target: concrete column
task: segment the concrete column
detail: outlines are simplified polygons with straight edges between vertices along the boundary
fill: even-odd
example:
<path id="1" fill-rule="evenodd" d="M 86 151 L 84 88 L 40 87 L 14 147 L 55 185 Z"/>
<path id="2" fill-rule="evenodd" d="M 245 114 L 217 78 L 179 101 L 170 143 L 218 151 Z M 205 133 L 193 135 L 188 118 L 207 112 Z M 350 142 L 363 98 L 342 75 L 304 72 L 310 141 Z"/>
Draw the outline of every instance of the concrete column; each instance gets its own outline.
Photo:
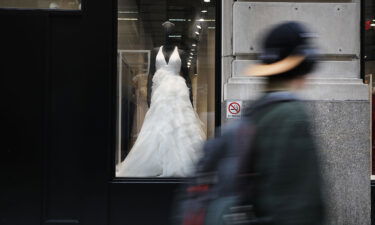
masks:
<path id="1" fill-rule="evenodd" d="M 233 51 L 232 39 L 233 35 L 233 8 L 234 0 L 223 0 L 222 3 L 222 59 L 222 90 L 224 90 L 226 85 L 227 85 L 232 75 L 232 63 L 234 58 Z M 224 91 L 222 91 L 223 95 L 222 96 L 222 100 L 226 99 L 225 98 L 225 94 Z"/>
<path id="2" fill-rule="evenodd" d="M 309 77 L 308 88 L 300 93 L 306 100 L 306 106 L 310 109 L 316 135 L 319 141 L 321 149 L 321 159 L 326 180 L 326 197 L 328 205 L 329 224 L 336 225 L 370 225 L 370 117 L 369 90 L 360 77 L 360 0 L 351 1 L 347 0 L 316 1 L 312 0 L 288 1 L 243 1 L 223 0 L 223 41 L 222 60 L 223 84 L 222 121 L 226 122 L 226 100 L 244 100 L 246 105 L 257 97 L 262 89 L 264 82 L 263 78 L 251 78 L 246 76 L 246 70 L 250 65 L 257 63 L 256 56 L 260 50 L 260 38 L 271 25 L 287 20 L 296 20 L 305 23 L 314 32 L 318 34 L 316 44 L 320 50 L 320 61 L 317 70 Z"/>

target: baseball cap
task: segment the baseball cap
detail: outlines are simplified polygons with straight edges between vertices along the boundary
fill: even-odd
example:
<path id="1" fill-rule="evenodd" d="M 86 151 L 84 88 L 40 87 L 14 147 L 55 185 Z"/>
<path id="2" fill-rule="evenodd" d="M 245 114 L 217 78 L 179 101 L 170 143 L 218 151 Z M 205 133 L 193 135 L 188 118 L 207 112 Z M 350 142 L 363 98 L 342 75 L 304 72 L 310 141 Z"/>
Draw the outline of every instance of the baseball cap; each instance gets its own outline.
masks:
<path id="1" fill-rule="evenodd" d="M 308 62 L 311 69 L 313 68 L 311 65 L 315 63 L 317 52 L 316 48 L 311 43 L 311 38 L 316 37 L 314 33 L 309 32 L 302 23 L 290 21 L 292 22 L 285 22 L 275 26 L 269 31 L 265 37 L 263 44 L 263 51 L 260 56 L 261 63 L 254 66 L 248 71 L 248 75 L 253 76 L 270 76 L 282 74 L 295 69 L 299 66 Z M 304 70 L 304 73 L 309 72 Z"/>

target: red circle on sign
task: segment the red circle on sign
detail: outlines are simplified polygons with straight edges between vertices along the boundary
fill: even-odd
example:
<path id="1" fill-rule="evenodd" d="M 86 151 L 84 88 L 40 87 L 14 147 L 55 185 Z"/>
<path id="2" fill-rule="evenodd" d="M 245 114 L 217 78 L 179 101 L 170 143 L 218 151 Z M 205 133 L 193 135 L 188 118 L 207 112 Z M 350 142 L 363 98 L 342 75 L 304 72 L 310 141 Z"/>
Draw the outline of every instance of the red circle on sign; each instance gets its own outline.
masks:
<path id="1" fill-rule="evenodd" d="M 235 115 L 240 113 L 241 109 L 241 106 L 236 102 L 231 103 L 228 107 L 228 110 L 230 113 Z"/>

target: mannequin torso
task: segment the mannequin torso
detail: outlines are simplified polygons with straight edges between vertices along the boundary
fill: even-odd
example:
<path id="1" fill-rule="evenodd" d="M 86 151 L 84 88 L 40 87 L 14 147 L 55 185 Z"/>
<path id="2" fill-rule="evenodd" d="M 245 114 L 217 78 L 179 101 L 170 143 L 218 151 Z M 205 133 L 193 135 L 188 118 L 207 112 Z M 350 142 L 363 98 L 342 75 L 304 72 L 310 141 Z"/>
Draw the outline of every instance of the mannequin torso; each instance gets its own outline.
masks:
<path id="1" fill-rule="evenodd" d="M 147 99 L 148 105 L 149 107 L 151 103 L 152 81 L 153 75 L 155 74 L 156 70 L 155 61 L 156 63 L 156 57 L 161 47 L 157 47 L 152 50 L 151 55 L 150 70 L 148 78 L 147 89 Z M 178 48 L 178 52 L 181 59 L 182 66 L 180 75 L 185 79 L 187 87 L 189 88 L 190 92 L 190 99 L 192 102 L 192 93 L 191 86 L 192 88 L 191 80 L 189 76 L 189 71 L 187 67 L 187 60 L 188 58 L 186 52 Z M 163 54 L 167 63 L 169 62 L 170 57 L 174 50 L 175 46 L 171 45 L 163 45 Z"/>
<path id="2" fill-rule="evenodd" d="M 165 37 L 165 42 L 162 49 L 163 51 L 162 52 L 166 62 L 169 63 L 169 60 L 176 46 L 173 42 L 175 41 L 169 36 L 172 34 L 175 25 L 168 21 L 162 24 L 164 29 Z M 152 83 L 152 79 L 156 71 L 156 57 L 161 47 L 157 47 L 152 50 L 151 55 L 150 70 L 148 78 L 147 89 L 147 98 L 148 106 L 150 106 L 151 102 Z M 190 94 L 190 100 L 192 103 L 192 87 L 191 80 L 189 76 L 189 70 L 187 66 L 188 56 L 184 50 L 178 49 L 179 56 L 181 59 L 181 70 L 180 75 L 185 79 L 187 87 L 189 88 Z"/>

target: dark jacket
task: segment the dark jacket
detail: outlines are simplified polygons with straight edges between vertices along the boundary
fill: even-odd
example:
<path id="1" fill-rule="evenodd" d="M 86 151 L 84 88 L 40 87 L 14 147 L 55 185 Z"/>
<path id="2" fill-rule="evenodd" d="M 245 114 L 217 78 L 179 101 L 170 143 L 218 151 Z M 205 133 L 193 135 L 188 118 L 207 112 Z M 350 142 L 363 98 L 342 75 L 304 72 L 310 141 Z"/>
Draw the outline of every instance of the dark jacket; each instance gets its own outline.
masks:
<path id="1" fill-rule="evenodd" d="M 255 135 L 253 143 L 253 147 L 255 151 L 254 169 L 258 176 L 256 184 L 254 200 L 258 214 L 262 217 L 268 217 L 272 219 L 274 225 L 317 225 L 322 224 L 323 216 L 323 203 L 321 190 L 322 181 L 321 180 L 316 146 L 310 129 L 310 123 L 302 102 L 297 100 L 274 103 L 261 108 L 252 114 L 252 120 L 255 125 Z M 263 98 L 259 99 L 256 104 L 265 100 L 271 94 L 266 94 Z"/>

